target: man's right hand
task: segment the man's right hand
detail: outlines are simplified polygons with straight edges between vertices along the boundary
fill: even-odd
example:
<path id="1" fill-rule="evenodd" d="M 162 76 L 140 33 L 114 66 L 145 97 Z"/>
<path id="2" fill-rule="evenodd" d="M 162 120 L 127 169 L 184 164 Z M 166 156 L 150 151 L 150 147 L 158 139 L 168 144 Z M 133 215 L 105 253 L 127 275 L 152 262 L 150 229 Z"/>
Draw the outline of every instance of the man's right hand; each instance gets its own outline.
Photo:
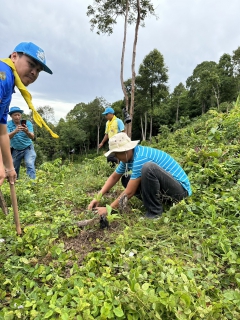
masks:
<path id="1" fill-rule="evenodd" d="M 15 131 L 14 129 L 15 134 L 24 130 L 26 128 L 21 125 L 17 125 Z"/>
<path id="2" fill-rule="evenodd" d="M 15 169 L 10 169 L 12 170 L 5 170 L 6 174 L 6 176 L 10 184 L 14 184 L 16 182 L 17 176 Z"/>
<path id="3" fill-rule="evenodd" d="M 103 145 L 103 143 L 100 143 L 98 147 L 100 149 Z"/>
<path id="4" fill-rule="evenodd" d="M 92 210 L 92 209 L 97 207 L 99 203 L 99 201 L 95 199 L 94 198 L 88 206 L 88 210 Z"/>

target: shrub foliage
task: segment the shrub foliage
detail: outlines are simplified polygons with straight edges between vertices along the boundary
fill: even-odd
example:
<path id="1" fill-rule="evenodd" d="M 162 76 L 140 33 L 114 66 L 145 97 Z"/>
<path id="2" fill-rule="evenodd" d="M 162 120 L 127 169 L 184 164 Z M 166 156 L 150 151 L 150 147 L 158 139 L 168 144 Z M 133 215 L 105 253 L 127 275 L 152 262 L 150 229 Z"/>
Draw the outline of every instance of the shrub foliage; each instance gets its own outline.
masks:
<path id="1" fill-rule="evenodd" d="M 193 195 L 170 208 L 166 207 L 162 218 L 156 221 L 149 221 L 142 218 L 143 208 L 137 199 L 130 199 L 128 212 L 109 216 L 110 229 L 99 230 L 99 225 L 78 228 L 76 222 L 83 219 L 91 218 L 94 214 L 86 210 L 88 204 L 112 170 L 102 156 L 89 160 L 77 165 L 69 163 L 63 164 L 60 158 L 51 163 L 45 163 L 38 169 L 36 181 L 28 180 L 25 175 L 16 184 L 20 216 L 23 232 L 22 236 L 17 236 L 13 220 L 8 183 L 3 184 L 2 190 L 10 212 L 6 217 L 0 212 L 0 319 L 126 319 L 130 320 L 145 319 L 181 320 L 190 319 L 240 319 L 240 229 L 239 222 L 240 204 L 239 200 L 240 188 L 240 108 L 235 106 L 229 114 L 210 111 L 187 126 L 172 133 L 166 132 L 153 138 L 152 146 L 168 152 L 184 167 L 192 183 Z M 102 199 L 103 206 L 117 196 L 121 186 L 117 186 Z"/>

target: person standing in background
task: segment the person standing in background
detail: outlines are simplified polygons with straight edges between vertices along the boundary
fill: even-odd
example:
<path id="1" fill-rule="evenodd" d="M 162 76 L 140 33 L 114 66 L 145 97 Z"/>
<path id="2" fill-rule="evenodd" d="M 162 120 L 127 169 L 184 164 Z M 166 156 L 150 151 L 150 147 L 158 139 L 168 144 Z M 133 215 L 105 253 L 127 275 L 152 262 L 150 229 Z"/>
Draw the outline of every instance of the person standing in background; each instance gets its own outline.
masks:
<path id="1" fill-rule="evenodd" d="M 13 119 L 7 122 L 7 129 L 10 140 L 10 144 L 14 167 L 17 174 L 17 178 L 19 178 L 20 167 L 22 159 L 24 159 L 26 167 L 26 172 L 28 176 L 32 179 L 36 179 L 35 166 L 36 154 L 32 140 L 34 139 L 33 124 L 28 120 L 21 120 L 22 115 L 23 111 L 18 107 L 12 107 L 9 112 L 10 117 Z"/>
<path id="2" fill-rule="evenodd" d="M 106 141 L 107 141 L 113 136 L 118 133 L 123 132 L 124 132 L 125 129 L 123 121 L 115 116 L 115 112 L 113 108 L 109 107 L 108 106 L 102 114 L 103 116 L 104 114 L 107 120 L 105 131 L 105 134 L 102 141 L 99 145 L 99 149 L 103 146 Z M 118 163 L 118 159 L 112 155 L 109 155 L 107 158 L 107 162 L 111 162 L 113 168 L 114 164 Z"/>

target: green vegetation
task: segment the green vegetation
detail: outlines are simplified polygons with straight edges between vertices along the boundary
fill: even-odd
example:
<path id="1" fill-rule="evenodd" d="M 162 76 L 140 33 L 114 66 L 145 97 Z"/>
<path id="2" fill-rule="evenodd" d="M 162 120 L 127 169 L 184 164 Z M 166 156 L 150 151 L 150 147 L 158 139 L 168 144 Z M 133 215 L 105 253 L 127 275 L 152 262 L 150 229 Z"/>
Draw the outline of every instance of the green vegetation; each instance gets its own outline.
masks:
<path id="1" fill-rule="evenodd" d="M 225 53 L 219 58 L 219 62 L 205 61 L 196 66 L 192 73 L 186 80 L 186 84 L 180 83 L 170 92 L 168 85 L 168 68 L 165 63 L 164 57 L 157 49 L 153 49 L 143 60 L 139 67 L 135 81 L 134 116 L 131 126 L 126 128 L 128 134 L 134 140 L 150 140 L 167 129 L 172 132 L 184 127 L 210 110 L 215 110 L 219 112 L 230 112 L 240 91 L 240 46 L 231 55 Z M 54 110 L 50 106 L 38 107 L 38 111 L 54 132 L 59 135 L 59 139 L 52 139 L 51 135 L 43 128 L 34 125 L 35 139 L 34 143 L 37 154 L 37 166 L 47 161 L 51 161 L 59 158 L 71 160 L 68 152 L 75 148 L 74 161 L 80 162 L 92 152 L 96 153 L 98 145 L 104 134 L 106 121 L 102 114 L 105 107 L 111 105 L 102 97 L 96 97 L 88 103 L 79 102 L 68 113 L 65 119 L 61 119 L 55 124 L 54 117 Z M 126 98 L 111 103 L 115 111 L 116 116 L 123 119 L 122 108 L 126 108 Z M 124 84 L 129 100 L 131 100 L 132 84 L 132 79 L 125 79 Z M 23 116 L 33 121 L 32 116 Z M 107 149 L 107 143 L 104 148 Z"/>
<path id="2" fill-rule="evenodd" d="M 25 176 L 17 182 L 16 187 L 23 235 L 18 238 L 13 221 L 13 211 L 7 217 L 0 213 L 0 238 L 5 240 L 0 243 L 0 319 L 8 320 L 13 319 L 125 319 L 132 320 L 161 319 L 165 320 L 182 319 L 198 319 L 211 320 L 240 319 L 240 228 L 239 224 L 240 204 L 239 200 L 240 188 L 240 108 L 235 106 L 229 114 L 210 111 L 187 126 L 172 133 L 163 127 L 162 134 L 152 138 L 152 145 L 168 152 L 178 160 L 187 172 L 192 183 L 193 195 L 171 208 L 166 208 L 162 218 L 156 221 L 142 219 L 144 209 L 138 199 L 132 198 L 126 211 L 122 213 L 113 213 L 109 216 L 110 228 L 101 230 L 98 225 L 77 228 L 77 221 L 92 218 L 94 214 L 86 210 L 87 205 L 94 196 L 112 170 L 103 156 L 85 160 L 81 164 L 63 163 L 60 159 L 42 164 L 38 169 L 36 182 L 29 180 Z M 120 193 L 121 186 L 117 187 L 101 199 L 104 206 Z M 10 191 L 6 182 L 1 189 L 10 208 Z"/>

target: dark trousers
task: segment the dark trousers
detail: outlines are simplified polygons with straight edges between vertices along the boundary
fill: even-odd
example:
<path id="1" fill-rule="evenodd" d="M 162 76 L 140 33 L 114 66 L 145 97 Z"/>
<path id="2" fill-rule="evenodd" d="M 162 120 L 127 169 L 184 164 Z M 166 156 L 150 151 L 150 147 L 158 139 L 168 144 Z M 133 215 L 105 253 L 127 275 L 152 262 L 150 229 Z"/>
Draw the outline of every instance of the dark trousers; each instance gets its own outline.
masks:
<path id="1" fill-rule="evenodd" d="M 163 203 L 167 203 L 171 204 L 176 203 L 188 196 L 188 193 L 177 180 L 174 179 L 171 175 L 156 164 L 151 162 L 147 162 L 142 168 L 141 175 L 141 183 L 136 192 L 135 196 L 142 200 L 145 207 L 149 213 L 156 214 L 160 215 L 163 211 Z M 128 177 L 122 176 L 122 185 L 126 188 L 131 176 L 129 175 Z"/>

